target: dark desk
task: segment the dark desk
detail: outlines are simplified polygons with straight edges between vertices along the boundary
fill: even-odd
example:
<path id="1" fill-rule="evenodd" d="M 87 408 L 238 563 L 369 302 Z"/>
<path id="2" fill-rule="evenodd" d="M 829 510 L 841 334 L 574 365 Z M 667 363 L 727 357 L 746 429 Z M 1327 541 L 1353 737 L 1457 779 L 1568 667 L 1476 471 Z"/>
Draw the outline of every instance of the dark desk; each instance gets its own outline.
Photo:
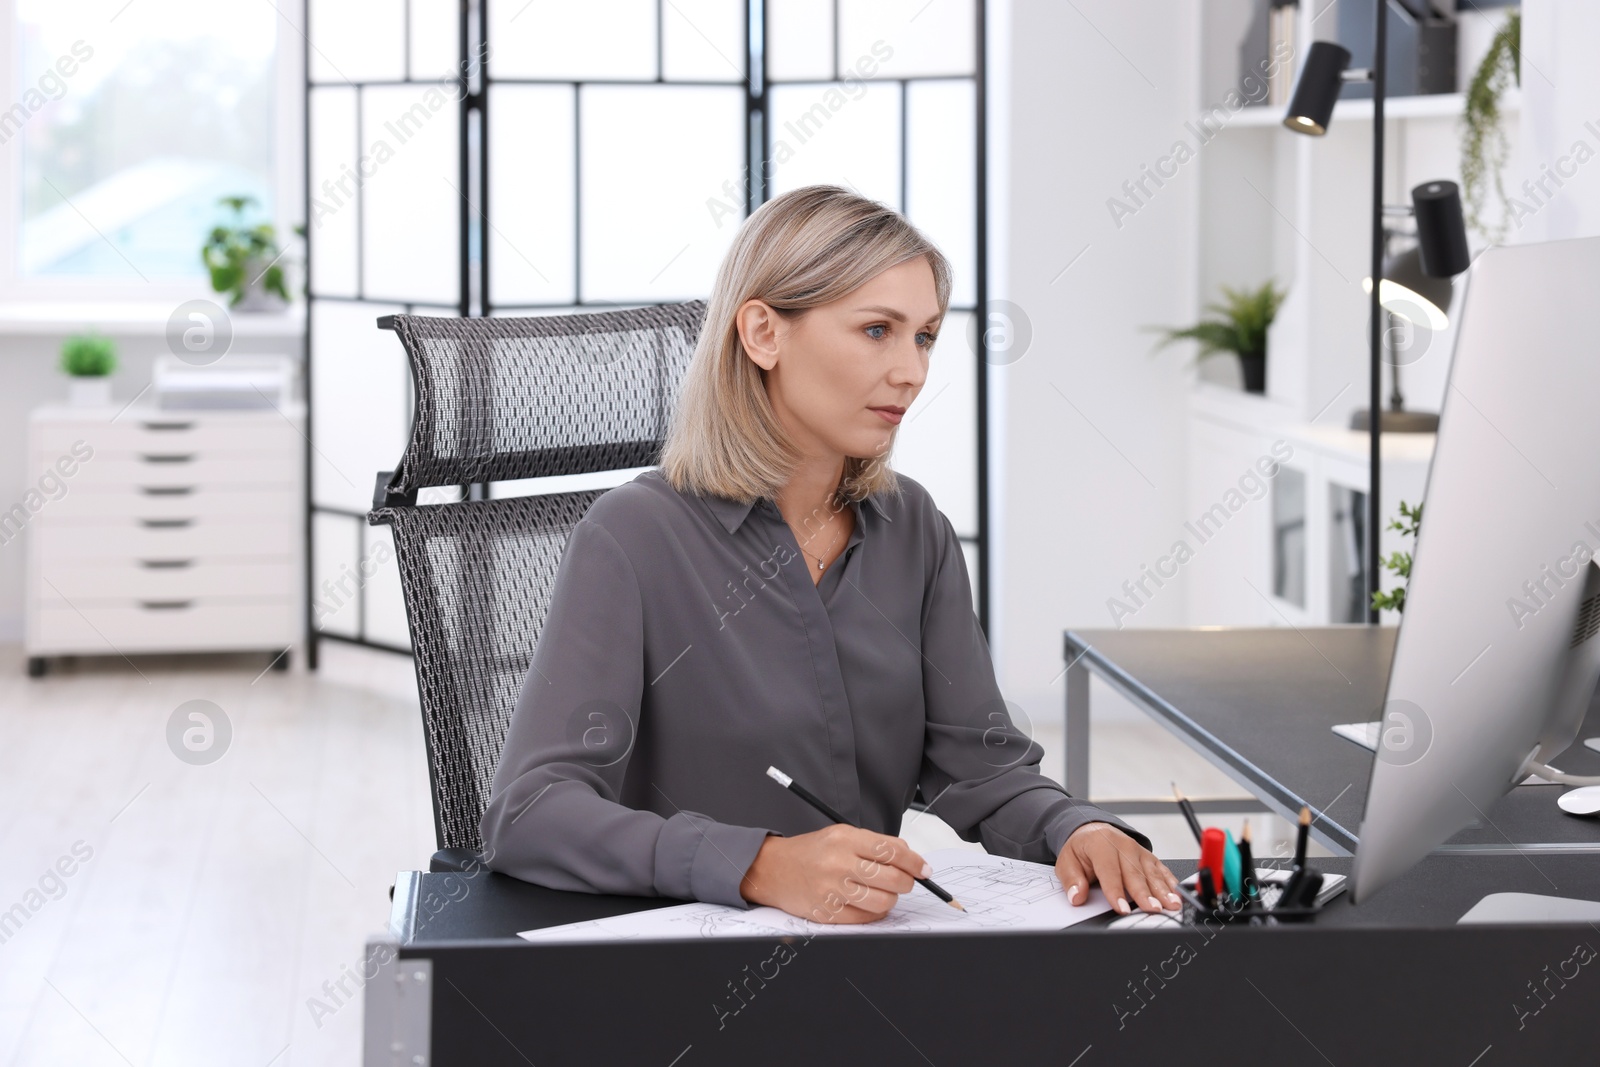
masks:
<path id="1" fill-rule="evenodd" d="M 1087 797 L 1089 674 L 1099 676 L 1233 778 L 1270 809 L 1292 820 L 1303 804 L 1313 810 L 1313 835 L 1337 854 L 1353 853 L 1374 754 L 1331 732 L 1332 725 L 1379 719 L 1396 632 L 1394 627 L 1338 626 L 1311 628 L 1225 628 L 1169 630 L 1083 630 L 1066 632 L 1067 791 Z M 1487 812 L 1489 822 L 1456 835 L 1444 848 L 1493 853 L 1600 852 L 1600 821 L 1566 815 L 1554 804 L 1561 785 L 1519 786 Z M 1582 737 L 1600 735 L 1600 700 L 1595 701 L 1578 742 L 1552 763 L 1574 774 L 1600 774 L 1600 754 L 1581 745 Z"/>
<path id="2" fill-rule="evenodd" d="M 1577 855 L 1491 856 L 1434 855 L 1359 909 L 1340 897 L 1309 927 L 1113 931 L 1085 925 L 1061 933 L 842 937 L 541 945 L 518 941 L 515 931 L 675 903 L 556 892 L 497 875 L 402 874 L 396 886 L 391 943 L 375 943 L 366 989 L 367 1060 L 372 1064 L 647 1064 L 676 1067 L 710 1064 L 990 1064 L 1033 1060 L 1066 1065 L 1238 1062 L 1245 1044 L 1291 1063 L 1492 1065 L 1568 1061 L 1594 1041 L 1590 1014 L 1600 998 L 1600 959 L 1575 964 L 1576 945 L 1600 945 L 1591 926 L 1457 927 L 1452 923 L 1487 891 L 1522 891 L 1600 899 L 1600 862 Z M 1529 983 L 1548 982 L 1543 1000 L 1532 998 Z M 1348 871 L 1348 860 L 1330 860 L 1325 869 Z"/>
<path id="3" fill-rule="evenodd" d="M 1600 845 L 1600 825 L 1559 814 L 1551 786 L 1521 787 L 1490 812 L 1492 824 L 1454 839 L 1489 851 L 1435 853 L 1359 908 L 1342 895 L 1309 926 L 1109 930 L 1096 923 L 1046 935 L 1011 933 L 555 944 L 523 943 L 515 932 L 676 903 L 556 892 L 493 874 L 403 874 L 397 882 L 390 936 L 370 945 L 365 1024 L 367 1064 L 653 1064 L 988 1064 L 1037 1060 L 1074 1067 L 1170 1062 L 1236 1065 L 1248 1048 L 1293 1063 L 1494 1065 L 1571 1061 L 1594 1043 L 1592 1012 L 1600 1000 L 1600 933 L 1592 926 L 1457 927 L 1456 920 L 1488 892 L 1520 892 L 1600 900 L 1600 857 L 1575 851 Z M 1331 724 L 1376 718 L 1394 631 L 1343 627 L 1316 630 L 1086 631 L 1068 634 L 1069 775 L 1086 784 L 1088 675 L 1095 671 L 1284 815 L 1306 802 L 1318 815 L 1318 837 L 1337 850 L 1353 848 L 1372 754 L 1330 733 Z M 1600 773 L 1600 755 L 1577 747 L 1559 761 L 1576 773 Z M 1349 859 L 1323 860 L 1323 869 L 1349 873 Z"/>

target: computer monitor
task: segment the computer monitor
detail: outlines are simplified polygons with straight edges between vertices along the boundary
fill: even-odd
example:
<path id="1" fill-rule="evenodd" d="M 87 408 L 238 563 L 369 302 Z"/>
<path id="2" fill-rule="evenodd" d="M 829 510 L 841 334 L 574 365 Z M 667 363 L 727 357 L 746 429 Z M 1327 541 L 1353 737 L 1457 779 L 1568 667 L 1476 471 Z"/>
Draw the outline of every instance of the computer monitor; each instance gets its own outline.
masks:
<path id="1" fill-rule="evenodd" d="M 1593 302 L 1600 289 L 1600 238 L 1492 248 L 1480 256 L 1468 277 L 1468 296 L 1458 331 L 1385 700 L 1384 714 L 1354 861 L 1353 900 L 1362 902 L 1456 832 L 1485 818 L 1490 805 L 1573 743 L 1600 678 L 1600 460 L 1600 317 Z M 1552 806 L 1562 790 L 1550 787 Z"/>

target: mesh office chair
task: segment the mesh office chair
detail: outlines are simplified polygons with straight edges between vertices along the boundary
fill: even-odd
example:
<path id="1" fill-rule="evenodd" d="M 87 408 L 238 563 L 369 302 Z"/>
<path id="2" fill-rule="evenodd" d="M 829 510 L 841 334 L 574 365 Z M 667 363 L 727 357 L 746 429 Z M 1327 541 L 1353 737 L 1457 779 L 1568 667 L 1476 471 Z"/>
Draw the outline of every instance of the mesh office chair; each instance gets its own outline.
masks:
<path id="1" fill-rule="evenodd" d="M 412 642 L 428 757 L 438 845 L 433 871 L 468 868 L 483 847 L 478 828 L 512 712 L 546 617 L 560 558 L 574 526 L 605 489 L 485 500 L 485 483 L 650 466 L 657 462 L 676 392 L 698 338 L 707 305 L 695 302 L 638 309 L 540 317 L 460 318 L 396 315 L 377 320 L 403 341 L 414 380 L 415 402 L 411 437 L 396 471 L 380 473 L 369 523 L 392 528 Z M 418 490 L 437 487 L 463 488 L 467 500 L 418 505 Z"/>

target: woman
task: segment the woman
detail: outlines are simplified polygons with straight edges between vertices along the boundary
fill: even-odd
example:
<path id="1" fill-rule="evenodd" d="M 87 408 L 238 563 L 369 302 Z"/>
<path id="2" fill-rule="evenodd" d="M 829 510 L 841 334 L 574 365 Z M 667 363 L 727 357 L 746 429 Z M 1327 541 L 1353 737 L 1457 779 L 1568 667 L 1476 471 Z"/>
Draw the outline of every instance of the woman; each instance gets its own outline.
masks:
<path id="1" fill-rule="evenodd" d="M 747 219 L 722 264 L 659 466 L 603 495 L 574 529 L 562 559 L 547 620 L 507 735 L 481 828 L 490 867 L 553 888 L 775 907 L 822 922 L 859 923 L 882 917 L 928 868 L 896 832 L 916 789 L 958 834 L 1004 856 L 1054 864 L 1071 901 L 1081 902 L 1097 880 L 1118 910 L 1178 908 L 1174 878 L 1135 830 L 1067 794 L 1037 771 L 1042 751 L 1010 723 L 972 607 L 965 561 L 953 528 L 922 486 L 887 466 L 897 426 L 925 383 L 930 352 L 949 303 L 950 269 L 943 255 L 898 213 L 835 186 L 812 186 L 777 196 Z M 864 828 L 834 826 L 764 774 L 775 764 Z"/>

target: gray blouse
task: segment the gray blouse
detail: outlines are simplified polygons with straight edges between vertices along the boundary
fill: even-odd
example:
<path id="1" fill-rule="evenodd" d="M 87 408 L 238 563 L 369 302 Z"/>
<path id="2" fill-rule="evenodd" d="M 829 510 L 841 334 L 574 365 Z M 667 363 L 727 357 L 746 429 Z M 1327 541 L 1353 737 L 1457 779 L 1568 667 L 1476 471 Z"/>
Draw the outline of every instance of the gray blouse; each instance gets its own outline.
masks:
<path id="1" fill-rule="evenodd" d="M 902 495 L 876 494 L 852 506 L 856 525 L 844 551 L 814 585 L 793 533 L 769 498 L 750 503 L 677 492 L 654 468 L 598 498 L 572 532 L 559 568 L 546 622 L 512 719 L 481 826 L 489 867 L 528 881 L 565 890 L 680 898 L 746 907 L 739 884 L 768 833 L 798 834 L 826 827 L 827 819 L 764 775 L 774 764 L 862 827 L 895 836 L 916 789 L 961 837 L 1005 857 L 1052 863 L 1069 834 L 1086 821 L 1112 822 L 1148 848 L 1148 840 L 1108 814 L 1074 798 L 1037 770 L 1043 750 L 1013 725 L 999 691 L 986 642 L 975 617 L 964 556 L 951 524 L 921 485 L 901 474 Z"/>

